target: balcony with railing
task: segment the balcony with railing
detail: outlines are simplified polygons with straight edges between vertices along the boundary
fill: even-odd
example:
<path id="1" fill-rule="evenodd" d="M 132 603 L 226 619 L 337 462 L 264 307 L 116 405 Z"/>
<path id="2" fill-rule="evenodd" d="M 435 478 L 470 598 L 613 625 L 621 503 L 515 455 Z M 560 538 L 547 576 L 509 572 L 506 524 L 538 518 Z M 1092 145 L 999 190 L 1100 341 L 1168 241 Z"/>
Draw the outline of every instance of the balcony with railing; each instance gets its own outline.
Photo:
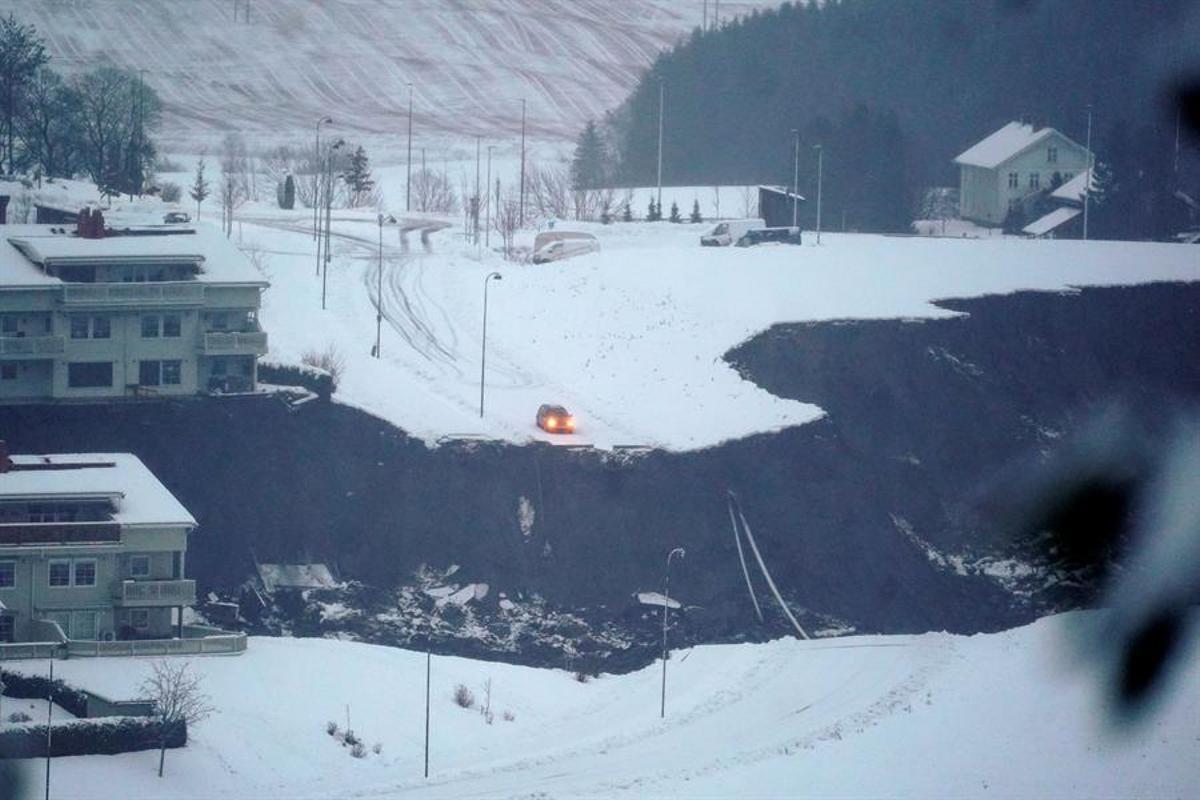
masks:
<path id="1" fill-rule="evenodd" d="M 0 546 L 27 545 L 85 544 L 113 544 L 121 542 L 121 531 L 119 523 L 108 521 L 87 521 L 85 522 L 12 522 L 0 523 Z"/>
<path id="2" fill-rule="evenodd" d="M 113 587 L 114 605 L 129 607 L 189 606 L 194 604 L 196 599 L 196 585 L 193 579 L 175 579 L 173 580 L 123 580 L 114 582 Z"/>
<path id="3" fill-rule="evenodd" d="M 204 332 L 201 347 L 202 354 L 210 356 L 237 355 L 265 355 L 268 351 L 267 333 L 262 331 L 249 331 L 245 332 Z"/>
<path id="4" fill-rule="evenodd" d="M 69 283 L 64 285 L 62 300 L 64 305 L 77 307 L 161 305 L 190 306 L 201 305 L 204 301 L 204 285 L 196 282 L 149 282 L 145 283 Z"/>
<path id="5" fill-rule="evenodd" d="M 24 337 L 0 337 L 0 359 L 26 359 L 33 357 L 58 355 L 65 352 L 65 336 L 26 336 Z"/>

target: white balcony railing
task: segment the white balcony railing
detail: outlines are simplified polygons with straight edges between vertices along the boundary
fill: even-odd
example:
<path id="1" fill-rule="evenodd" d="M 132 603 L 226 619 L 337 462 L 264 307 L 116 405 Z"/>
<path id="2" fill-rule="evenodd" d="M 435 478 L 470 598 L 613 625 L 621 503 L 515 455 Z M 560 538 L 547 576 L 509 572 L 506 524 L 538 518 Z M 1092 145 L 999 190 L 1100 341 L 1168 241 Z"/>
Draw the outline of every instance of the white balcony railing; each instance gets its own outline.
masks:
<path id="1" fill-rule="evenodd" d="M 63 304 L 71 306 L 144 305 L 198 305 L 204 302 L 204 284 L 192 282 L 164 283 L 119 283 L 67 284 L 63 286 Z"/>
<path id="2" fill-rule="evenodd" d="M 176 580 L 153 580 L 143 581 L 125 580 L 116 582 L 114 586 L 114 600 L 121 606 L 186 606 L 195 604 L 196 594 L 195 581 L 190 579 L 178 579 Z"/>
<path id="3" fill-rule="evenodd" d="M 0 337 L 0 357 L 19 357 L 62 354 L 65 349 L 65 338 L 61 336 L 34 336 L 30 337 Z"/>
<path id="4" fill-rule="evenodd" d="M 268 352 L 267 332 L 258 332 L 212 332 L 203 334 L 202 351 L 205 355 L 262 355 Z"/>

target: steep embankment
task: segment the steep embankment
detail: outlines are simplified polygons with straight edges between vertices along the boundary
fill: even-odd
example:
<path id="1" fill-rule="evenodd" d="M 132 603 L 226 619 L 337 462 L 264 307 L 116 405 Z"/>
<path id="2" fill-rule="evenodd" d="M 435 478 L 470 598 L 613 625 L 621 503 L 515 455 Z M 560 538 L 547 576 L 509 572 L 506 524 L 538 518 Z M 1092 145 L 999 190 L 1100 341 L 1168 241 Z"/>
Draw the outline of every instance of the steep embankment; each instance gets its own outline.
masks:
<path id="1" fill-rule="evenodd" d="M 829 412 L 826 420 L 689 454 L 616 455 L 556 448 L 473 444 L 429 449 L 382 422 L 337 404 L 290 413 L 273 401 L 220 400 L 116 406 L 0 408 L 0 430 L 15 451 L 129 450 L 140 455 L 201 521 L 189 552 L 189 570 L 207 587 L 234 587 L 252 573 L 253 556 L 263 561 L 323 560 L 373 588 L 348 598 L 372 613 L 326 619 L 299 612 L 296 631 L 346 628 L 380 642 L 410 639 L 414 605 L 393 591 L 423 565 L 439 571 L 459 564 L 454 582 L 488 582 L 491 592 L 461 624 L 480 622 L 495 640 L 460 643 L 461 650 L 508 649 L 511 659 L 549 661 L 560 645 L 546 640 L 537 646 L 496 608 L 499 593 L 575 611 L 588 623 L 612 623 L 628 641 L 653 642 L 653 626 L 631 595 L 660 586 L 665 552 L 682 545 L 688 556 L 673 567 L 672 592 L 689 606 L 681 637 L 701 641 L 764 637 L 781 632 L 778 616 L 755 626 L 723 503 L 727 488 L 737 491 L 769 565 L 788 599 L 812 625 L 850 625 L 864 631 L 987 630 L 1026 620 L 1043 607 L 1039 597 L 1013 595 L 1011 544 L 995 520 L 980 516 L 973 499 L 1006 468 L 1033 464 L 1078 426 L 1089 407 L 1117 396 L 1131 401 L 1150 417 L 1160 416 L 1178 399 L 1200 397 L 1198 346 L 1200 284 L 1162 284 L 1131 288 L 1090 289 L 1074 294 L 1020 294 L 946 303 L 967 315 L 921 322 L 881 321 L 779 326 L 735 349 L 729 357 L 747 376 L 780 394 L 818 403 Z M 626 666 L 648 657 L 647 649 L 592 641 L 577 621 L 554 628 L 577 652 L 622 650 Z"/>

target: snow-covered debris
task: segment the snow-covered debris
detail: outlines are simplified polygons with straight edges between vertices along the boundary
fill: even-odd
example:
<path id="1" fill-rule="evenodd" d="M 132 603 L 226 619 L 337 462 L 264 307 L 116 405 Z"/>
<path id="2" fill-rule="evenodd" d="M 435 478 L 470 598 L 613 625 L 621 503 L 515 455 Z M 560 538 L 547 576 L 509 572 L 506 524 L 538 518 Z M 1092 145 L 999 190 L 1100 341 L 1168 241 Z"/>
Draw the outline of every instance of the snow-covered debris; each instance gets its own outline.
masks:
<path id="1" fill-rule="evenodd" d="M 272 564 L 264 563 L 258 565 L 258 572 L 264 586 L 269 593 L 281 589 L 297 590 L 331 588 L 339 585 L 326 565 L 321 563 L 297 564 Z"/>
<path id="2" fill-rule="evenodd" d="M 660 593 L 654 592 L 639 592 L 635 595 L 641 604 L 661 607 L 665 605 L 670 608 L 677 609 L 682 607 L 679 601 L 674 598 L 669 598 Z"/>

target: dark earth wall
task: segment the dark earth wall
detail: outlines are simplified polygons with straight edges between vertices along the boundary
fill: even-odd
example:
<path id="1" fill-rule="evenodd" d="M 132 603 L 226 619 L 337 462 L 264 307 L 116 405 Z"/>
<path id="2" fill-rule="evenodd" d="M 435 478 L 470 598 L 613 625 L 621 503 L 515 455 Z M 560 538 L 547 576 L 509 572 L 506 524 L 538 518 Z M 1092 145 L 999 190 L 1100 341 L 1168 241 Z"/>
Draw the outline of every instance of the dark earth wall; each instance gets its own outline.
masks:
<path id="1" fill-rule="evenodd" d="M 660 587 L 664 556 L 675 545 L 688 552 L 672 569 L 672 591 L 697 608 L 688 613 L 700 639 L 734 638 L 746 630 L 752 611 L 740 573 L 725 502 L 726 489 L 736 490 L 776 582 L 811 624 L 838 620 L 868 631 L 985 630 L 1009 626 L 1045 610 L 1034 600 L 1019 600 L 991 579 L 941 570 L 897 528 L 891 515 L 902 515 L 922 538 L 951 553 L 1005 555 L 1013 549 L 999 525 L 977 511 L 981 489 L 995 490 L 998 476 L 1031 468 L 1082 423 L 1090 407 L 1120 396 L 1152 418 L 1200 395 L 1200 284 L 1162 285 L 1061 294 L 1029 293 L 944 303 L 965 315 L 946 320 L 843 322 L 778 326 L 732 350 L 727 357 L 745 376 L 777 394 L 817 403 L 829 413 L 823 421 L 691 453 L 631 456 L 483 443 L 428 448 L 391 426 L 345 405 L 310 403 L 294 414 L 274 400 L 218 399 L 131 405 L 0 408 L 0 433 L 14 452 L 129 450 L 139 455 L 201 522 L 189 548 L 188 572 L 206 587 L 232 587 L 252 574 L 254 556 L 263 561 L 326 560 L 342 574 L 381 587 L 409 581 L 416 567 L 462 565 L 456 580 L 485 580 L 497 591 L 540 593 L 548 602 L 616 617 L 630 608 L 632 592 Z M 524 495 L 538 514 L 531 535 L 522 535 L 516 508 Z"/>

